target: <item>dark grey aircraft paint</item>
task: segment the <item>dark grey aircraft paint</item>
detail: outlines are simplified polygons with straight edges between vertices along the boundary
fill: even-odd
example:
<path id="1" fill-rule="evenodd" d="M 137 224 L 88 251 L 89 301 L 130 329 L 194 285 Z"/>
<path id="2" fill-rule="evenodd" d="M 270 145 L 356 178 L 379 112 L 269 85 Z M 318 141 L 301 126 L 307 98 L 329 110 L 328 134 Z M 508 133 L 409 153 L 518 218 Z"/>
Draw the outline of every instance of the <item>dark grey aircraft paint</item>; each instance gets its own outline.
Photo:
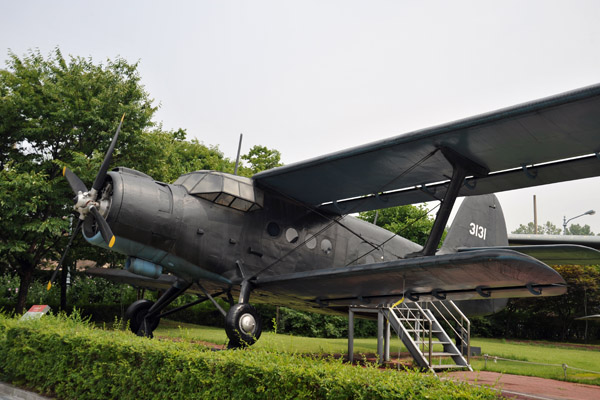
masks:
<path id="1" fill-rule="evenodd" d="M 167 304 L 187 290 L 202 294 L 201 301 L 224 295 L 233 307 L 226 314 L 226 330 L 233 346 L 253 343 L 260 335 L 260 322 L 249 302 L 266 302 L 325 312 L 343 312 L 351 305 L 393 303 L 400 299 L 457 299 L 470 314 L 493 312 L 505 306 L 505 298 L 562 294 L 566 289 L 564 279 L 543 261 L 576 260 L 599 263 L 598 251 L 566 244 L 551 248 L 509 248 L 502 210 L 493 192 L 600 175 L 600 142 L 596 136 L 600 128 L 600 84 L 563 94 L 259 173 L 251 179 L 213 171 L 197 171 L 182 176 L 173 184 L 158 183 L 145 174 L 122 167 L 107 173 L 120 125 L 91 190 L 66 168 L 63 172 L 77 197 L 75 208 L 83 222 L 83 234 L 90 243 L 112 249 L 129 257 L 126 267 L 130 273 L 101 273 L 137 285 L 169 288 L 155 304 L 144 300 L 133 303 L 126 312 L 136 333 L 151 336 Z M 353 212 L 433 200 L 442 200 L 429 240 L 424 248 L 397 235 L 348 215 Z M 466 196 L 441 250 L 435 252 L 457 196 Z"/>

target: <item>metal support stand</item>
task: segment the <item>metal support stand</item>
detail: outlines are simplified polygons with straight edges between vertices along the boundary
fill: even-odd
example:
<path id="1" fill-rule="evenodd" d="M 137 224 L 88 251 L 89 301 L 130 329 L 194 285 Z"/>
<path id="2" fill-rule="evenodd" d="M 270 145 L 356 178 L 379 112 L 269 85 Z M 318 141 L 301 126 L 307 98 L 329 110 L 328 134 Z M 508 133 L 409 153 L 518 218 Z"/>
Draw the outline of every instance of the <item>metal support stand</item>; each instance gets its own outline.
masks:
<path id="1" fill-rule="evenodd" d="M 365 313 L 377 313 L 378 323 L 377 348 L 378 362 L 381 364 L 390 360 L 390 349 L 391 329 L 389 321 L 384 316 L 381 311 L 380 307 L 365 308 L 367 307 L 349 307 L 348 338 L 348 362 L 352 363 L 354 360 L 354 316 L 356 312 Z"/>
<path id="2" fill-rule="evenodd" d="M 384 357 L 384 317 L 382 313 L 378 313 L 378 324 L 377 345 L 377 349 L 378 361 L 380 364 L 383 363 Z"/>
<path id="3" fill-rule="evenodd" d="M 351 307 L 350 309 L 349 307 L 349 315 L 348 336 L 348 362 L 352 363 L 353 361 L 354 345 L 353 347 L 354 341 L 354 312 Z"/>
<path id="4" fill-rule="evenodd" d="M 384 334 L 384 356 L 383 361 L 385 362 L 389 362 L 390 360 L 390 350 L 391 328 L 390 323 L 388 319 L 385 319 Z"/>

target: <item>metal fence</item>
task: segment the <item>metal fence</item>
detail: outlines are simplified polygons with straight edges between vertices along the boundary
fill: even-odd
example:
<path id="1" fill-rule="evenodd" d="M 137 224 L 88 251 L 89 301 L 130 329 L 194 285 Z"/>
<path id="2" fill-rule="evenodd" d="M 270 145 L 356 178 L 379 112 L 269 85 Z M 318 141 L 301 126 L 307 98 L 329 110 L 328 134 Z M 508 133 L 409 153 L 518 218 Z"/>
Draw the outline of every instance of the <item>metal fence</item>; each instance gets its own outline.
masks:
<path id="1" fill-rule="evenodd" d="M 596 374 L 600 375 L 600 372 L 583 369 L 569 366 L 565 363 L 561 364 L 553 364 L 541 363 L 526 361 L 509 359 L 496 356 L 492 356 L 484 353 L 484 368 L 487 368 L 487 364 L 488 360 L 492 360 L 493 362 L 497 362 L 498 360 L 518 363 L 538 365 L 542 366 L 546 366 L 561 367 L 564 373 L 564 379 L 567 380 L 567 370 L 570 369 L 590 373 Z"/>

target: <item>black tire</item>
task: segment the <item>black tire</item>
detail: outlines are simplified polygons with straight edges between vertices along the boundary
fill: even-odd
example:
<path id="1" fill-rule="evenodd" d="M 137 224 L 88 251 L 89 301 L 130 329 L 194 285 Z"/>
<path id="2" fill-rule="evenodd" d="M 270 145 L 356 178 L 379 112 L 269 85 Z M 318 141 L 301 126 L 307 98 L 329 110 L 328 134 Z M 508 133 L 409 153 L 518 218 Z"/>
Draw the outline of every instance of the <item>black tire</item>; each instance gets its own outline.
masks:
<path id="1" fill-rule="evenodd" d="M 230 341 L 228 347 L 233 348 L 249 346 L 255 343 L 259 338 L 262 332 L 262 322 L 258 313 L 254 307 L 248 304 L 235 304 L 230 309 L 226 317 L 226 321 L 225 330 Z"/>
<path id="2" fill-rule="evenodd" d="M 155 318 L 149 321 L 148 320 L 144 326 L 144 320 L 149 310 L 155 302 L 149 300 L 144 299 L 138 300 L 130 305 L 127 309 L 125 315 L 126 321 L 129 321 L 129 325 L 132 332 L 140 336 L 152 337 L 152 332 L 156 329 L 159 324 L 160 320 L 159 318 Z"/>

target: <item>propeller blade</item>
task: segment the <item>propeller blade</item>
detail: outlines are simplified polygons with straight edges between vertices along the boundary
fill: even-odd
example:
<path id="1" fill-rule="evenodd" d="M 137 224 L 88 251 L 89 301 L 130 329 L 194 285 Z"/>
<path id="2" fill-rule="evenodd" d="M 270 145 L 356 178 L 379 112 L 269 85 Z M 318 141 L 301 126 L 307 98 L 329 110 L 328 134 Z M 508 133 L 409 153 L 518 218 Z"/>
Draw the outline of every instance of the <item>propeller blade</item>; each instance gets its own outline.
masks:
<path id="1" fill-rule="evenodd" d="M 113 138 L 109 148 L 106 154 L 103 162 L 93 184 L 92 188 L 97 192 L 99 191 L 103 184 L 109 167 L 109 165 L 112 159 L 112 154 L 116 145 L 117 140 L 125 115 L 124 113 L 120 122 L 116 132 Z"/>
<path id="2" fill-rule="evenodd" d="M 67 245 L 55 270 L 49 282 L 48 281 L 47 290 L 49 291 L 56 276 L 65 259 L 71 245 L 75 236 L 76 236 L 81 226 L 83 221 L 79 219 L 75 229 L 72 234 Z"/>
<path id="3" fill-rule="evenodd" d="M 96 208 L 91 206 L 90 211 L 93 215 L 97 223 L 103 238 L 110 248 L 112 248 L 115 242 L 115 237 L 110 228 L 108 224 L 104 218 Z"/>
<path id="4" fill-rule="evenodd" d="M 67 180 L 70 186 L 77 196 L 78 192 L 83 192 L 81 193 L 87 192 L 87 188 L 80 178 L 68 168 L 64 166 L 63 171 L 63 175 Z"/>

